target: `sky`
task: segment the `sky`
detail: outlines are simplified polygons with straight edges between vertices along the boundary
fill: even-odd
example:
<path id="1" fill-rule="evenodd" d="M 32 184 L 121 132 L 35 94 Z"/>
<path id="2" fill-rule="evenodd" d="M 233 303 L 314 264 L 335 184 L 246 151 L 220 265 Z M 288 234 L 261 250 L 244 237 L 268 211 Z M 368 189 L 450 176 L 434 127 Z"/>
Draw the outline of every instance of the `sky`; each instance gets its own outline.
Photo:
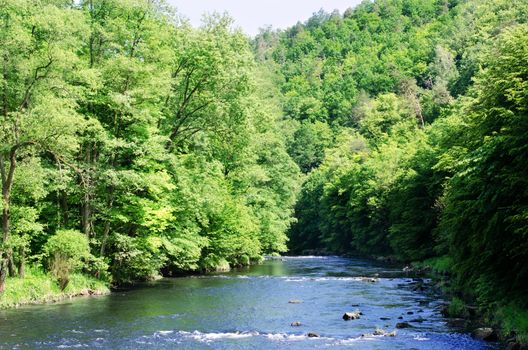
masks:
<path id="1" fill-rule="evenodd" d="M 259 28 L 263 28 L 269 25 L 276 29 L 284 29 L 293 25 L 299 21 L 303 22 L 321 9 L 330 12 L 336 9 L 343 13 L 347 8 L 356 6 L 362 0 L 168 0 L 168 2 L 177 8 L 180 15 L 183 15 L 190 20 L 193 26 L 199 26 L 203 13 L 211 13 L 216 11 L 221 13 L 226 12 L 230 14 L 235 20 L 235 26 L 240 27 L 248 34 L 254 37 L 258 32 Z"/>

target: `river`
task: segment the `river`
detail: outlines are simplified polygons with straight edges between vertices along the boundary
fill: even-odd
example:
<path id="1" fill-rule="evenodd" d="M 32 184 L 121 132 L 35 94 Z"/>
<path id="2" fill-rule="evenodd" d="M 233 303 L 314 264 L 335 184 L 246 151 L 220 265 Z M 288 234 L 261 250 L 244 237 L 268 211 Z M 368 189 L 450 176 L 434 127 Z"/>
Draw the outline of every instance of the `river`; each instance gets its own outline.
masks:
<path id="1" fill-rule="evenodd" d="M 17 309 L 0 311 L 0 349 L 98 348 L 107 349 L 303 349 L 465 349 L 493 349 L 492 345 L 473 339 L 468 335 L 451 328 L 438 311 L 441 300 L 424 292 L 414 291 L 412 280 L 404 276 L 400 270 L 365 260 L 335 257 L 290 257 L 282 259 L 268 260 L 264 264 L 228 273 L 167 279 L 145 284 L 126 292 L 116 292 L 107 296 L 80 298 L 59 303 L 24 307 Z M 412 328 L 397 329 L 395 336 L 371 335 L 377 328 L 392 332 L 397 322 L 408 322 Z M 360 319 L 347 321 L 341 319 L 344 312 L 357 310 L 363 313 Z M 310 332 L 317 333 L 320 337 L 310 338 L 306 336 Z M 291 323 L 299 320 L 301 326 L 292 328 Z M 375 281 L 362 278 L 379 276 Z M 422 322 L 409 322 L 417 318 Z"/>

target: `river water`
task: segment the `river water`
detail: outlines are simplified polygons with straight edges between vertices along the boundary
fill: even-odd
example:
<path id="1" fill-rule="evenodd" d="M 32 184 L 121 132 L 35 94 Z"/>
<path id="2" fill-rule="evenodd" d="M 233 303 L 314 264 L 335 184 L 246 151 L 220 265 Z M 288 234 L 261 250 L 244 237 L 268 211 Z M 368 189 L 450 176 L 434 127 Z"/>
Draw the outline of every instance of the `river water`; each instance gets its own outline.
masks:
<path id="1" fill-rule="evenodd" d="M 261 265 L 229 273 L 159 280 L 125 292 L 117 292 L 108 296 L 81 298 L 59 303 L 25 307 L 14 310 L 0 311 L 0 348 L 41 349 L 72 348 L 135 349 L 340 349 L 465 349 L 465 350 L 494 348 L 450 327 L 437 311 L 441 301 L 425 292 L 413 291 L 412 280 L 404 276 L 400 270 L 363 260 L 334 257 L 290 257 L 282 260 L 270 260 Z M 395 336 L 371 335 L 377 328 L 392 332 L 397 322 L 411 323 L 412 328 L 397 329 Z M 343 313 L 357 310 L 363 313 L 360 319 L 347 321 L 342 320 Z M 321 337 L 311 338 L 306 336 L 310 332 L 316 332 Z M 297 328 L 290 325 L 297 320 L 303 324 Z M 361 278 L 379 276 L 375 281 Z M 423 322 L 409 322 L 418 319 Z M 289 303 L 295 300 L 301 303 Z"/>

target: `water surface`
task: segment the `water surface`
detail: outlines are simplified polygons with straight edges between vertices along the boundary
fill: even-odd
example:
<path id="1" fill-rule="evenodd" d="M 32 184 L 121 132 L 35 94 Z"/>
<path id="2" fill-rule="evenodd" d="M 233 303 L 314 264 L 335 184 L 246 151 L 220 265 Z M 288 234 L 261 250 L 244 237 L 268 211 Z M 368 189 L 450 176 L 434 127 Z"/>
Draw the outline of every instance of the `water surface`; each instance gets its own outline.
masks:
<path id="1" fill-rule="evenodd" d="M 0 311 L 0 349 L 102 348 L 107 349 L 290 349 L 443 349 L 492 349 L 490 345 L 476 340 L 450 327 L 437 310 L 442 300 L 425 292 L 413 291 L 412 279 L 405 277 L 397 268 L 388 268 L 369 261 L 335 257 L 291 257 L 267 261 L 262 265 L 230 273 L 160 280 L 129 291 L 114 293 L 108 296 L 76 299 L 61 303 L 26 307 L 14 310 Z M 378 328 L 392 333 L 397 322 L 408 322 L 414 327 L 405 329 L 397 329 L 395 337 L 370 335 Z M 360 320 L 343 321 L 342 316 L 344 312 L 357 310 L 363 313 Z M 320 338 L 307 338 L 309 332 L 319 333 Z M 295 321 L 301 322 L 303 326 L 293 328 L 290 324 Z M 375 282 L 362 277 L 377 277 Z M 288 303 L 293 300 L 303 301 L 300 303 Z M 409 322 L 417 318 L 422 322 Z"/>

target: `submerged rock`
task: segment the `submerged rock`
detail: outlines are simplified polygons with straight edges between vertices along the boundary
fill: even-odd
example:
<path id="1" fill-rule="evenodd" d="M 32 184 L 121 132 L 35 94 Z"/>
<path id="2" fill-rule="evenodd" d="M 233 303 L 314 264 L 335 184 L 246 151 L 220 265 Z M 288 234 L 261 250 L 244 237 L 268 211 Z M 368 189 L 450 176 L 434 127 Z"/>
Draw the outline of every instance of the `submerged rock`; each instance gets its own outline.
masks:
<path id="1" fill-rule="evenodd" d="M 363 282 L 371 283 L 375 283 L 379 281 L 379 279 L 378 278 L 370 277 L 360 277 L 360 280 Z"/>
<path id="2" fill-rule="evenodd" d="M 447 319 L 447 322 L 450 326 L 458 328 L 463 328 L 467 326 L 468 320 L 461 318 L 449 318 L 451 319 Z"/>
<path id="3" fill-rule="evenodd" d="M 380 320 L 389 320 L 392 318 L 388 317 L 380 317 Z"/>
<path id="4" fill-rule="evenodd" d="M 362 314 L 361 312 L 357 311 L 353 312 L 345 312 L 345 313 L 342 318 L 345 320 L 351 320 L 360 319 L 360 317 Z"/>
<path id="5" fill-rule="evenodd" d="M 390 263 L 394 263 L 398 261 L 395 256 L 376 256 L 375 259 L 380 262 L 392 264 Z"/>
<path id="6" fill-rule="evenodd" d="M 412 327 L 409 323 L 405 322 L 400 322 L 396 324 L 396 328 L 399 329 L 410 328 Z"/>
<path id="7" fill-rule="evenodd" d="M 298 327 L 302 325 L 300 321 L 295 321 L 291 323 L 291 326 L 294 327 Z"/>
<path id="8" fill-rule="evenodd" d="M 412 291 L 424 291 L 426 290 L 426 286 L 422 283 L 418 283 L 413 287 Z"/>
<path id="9" fill-rule="evenodd" d="M 314 332 L 309 332 L 307 335 L 308 337 L 313 338 L 320 337 L 320 335 Z"/>
<path id="10" fill-rule="evenodd" d="M 378 336 L 386 336 L 393 337 L 397 334 L 396 333 L 395 331 L 389 332 L 385 330 L 378 328 L 373 332 L 373 335 Z"/>
<path id="11" fill-rule="evenodd" d="M 292 299 L 294 300 L 289 300 L 288 303 L 293 304 L 298 304 L 302 303 L 302 300 Z"/>
<path id="12" fill-rule="evenodd" d="M 481 327 L 483 328 L 478 328 L 473 331 L 472 334 L 474 338 L 486 341 L 497 341 L 498 337 L 497 332 L 493 329 L 489 327 Z"/>

